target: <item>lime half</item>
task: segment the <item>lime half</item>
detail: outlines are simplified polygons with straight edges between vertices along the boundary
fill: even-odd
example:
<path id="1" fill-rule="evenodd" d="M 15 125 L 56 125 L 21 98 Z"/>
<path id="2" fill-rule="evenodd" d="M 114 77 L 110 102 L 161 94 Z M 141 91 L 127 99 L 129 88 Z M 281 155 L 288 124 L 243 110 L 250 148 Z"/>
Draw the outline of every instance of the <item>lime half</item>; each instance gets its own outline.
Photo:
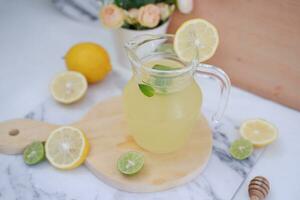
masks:
<path id="1" fill-rule="evenodd" d="M 230 153 L 234 158 L 239 160 L 243 160 L 247 158 L 251 155 L 253 150 L 253 146 L 251 142 L 248 140 L 244 139 L 240 139 L 233 142 L 230 148 Z"/>
<path id="2" fill-rule="evenodd" d="M 138 152 L 128 152 L 121 155 L 122 156 L 118 159 L 117 166 L 118 170 L 122 173 L 127 175 L 131 175 L 136 173 L 140 171 L 142 168 L 144 164 L 144 155 Z"/>
<path id="3" fill-rule="evenodd" d="M 33 143 L 26 147 L 23 153 L 24 162 L 28 165 L 33 165 L 37 164 L 43 160 L 44 160 L 45 156 L 45 152 L 43 143 L 41 142 L 33 142 Z"/>

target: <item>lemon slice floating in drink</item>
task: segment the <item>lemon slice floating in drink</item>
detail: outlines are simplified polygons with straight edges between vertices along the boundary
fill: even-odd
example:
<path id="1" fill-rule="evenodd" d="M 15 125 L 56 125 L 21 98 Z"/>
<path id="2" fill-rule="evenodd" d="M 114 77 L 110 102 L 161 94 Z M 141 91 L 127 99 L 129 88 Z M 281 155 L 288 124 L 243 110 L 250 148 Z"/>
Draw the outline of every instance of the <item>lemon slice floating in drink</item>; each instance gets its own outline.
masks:
<path id="1" fill-rule="evenodd" d="M 58 74 L 51 83 L 50 87 L 51 93 L 55 100 L 62 103 L 69 104 L 77 101 L 82 98 L 85 94 L 87 90 L 87 81 L 85 77 L 80 73 L 72 71 L 69 71 Z"/>
<path id="2" fill-rule="evenodd" d="M 264 120 L 260 119 L 254 119 L 250 120 L 244 121 L 240 128 L 240 132 L 242 137 L 251 141 L 251 142 L 254 146 L 261 147 L 269 144 L 273 142 L 277 137 L 278 133 L 276 127 L 270 123 Z"/>
<path id="3" fill-rule="evenodd" d="M 74 127 L 66 126 L 57 129 L 52 132 L 49 136 L 45 144 L 46 156 L 49 162 L 55 167 L 59 169 L 72 169 L 77 167 L 82 164 L 85 160 L 89 152 L 90 146 L 86 137 L 84 133 L 80 130 Z"/>
<path id="4" fill-rule="evenodd" d="M 175 35 L 174 44 L 174 49 L 178 57 L 184 61 L 191 62 L 193 59 L 198 58 L 199 63 L 207 60 L 213 56 L 218 46 L 219 42 L 219 38 L 217 30 L 212 24 L 207 21 L 203 19 L 198 18 L 187 21 L 180 26 L 177 31 Z"/>
<path id="5" fill-rule="evenodd" d="M 122 173 L 127 175 L 131 175 L 135 174 L 141 170 L 144 164 L 144 155 L 138 152 L 128 152 L 124 154 L 118 159 L 117 166 L 118 170 Z"/>

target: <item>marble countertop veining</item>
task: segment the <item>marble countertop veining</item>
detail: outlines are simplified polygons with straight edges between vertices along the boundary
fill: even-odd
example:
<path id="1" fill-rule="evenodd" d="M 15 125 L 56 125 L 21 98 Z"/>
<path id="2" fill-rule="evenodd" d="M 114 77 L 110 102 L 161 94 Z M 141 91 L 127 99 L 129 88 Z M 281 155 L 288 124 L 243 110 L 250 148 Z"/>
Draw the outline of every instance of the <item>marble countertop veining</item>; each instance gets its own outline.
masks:
<path id="1" fill-rule="evenodd" d="M 276 200 L 283 199 L 300 199 L 298 180 L 300 176 L 300 159 L 298 155 L 300 151 L 300 138 L 299 131 L 300 113 L 296 111 L 259 97 L 234 87 L 232 91 L 228 107 L 221 127 L 213 133 L 214 141 L 213 154 L 204 172 L 193 181 L 185 185 L 161 193 L 139 194 L 127 193 L 114 189 L 99 180 L 83 166 L 73 171 L 63 172 L 54 169 L 46 162 L 37 166 L 29 167 L 24 164 L 21 156 L 11 156 L 0 154 L 0 199 L 36 199 L 47 200 L 57 199 L 61 200 L 68 199 L 157 199 L 201 199 L 205 200 L 216 199 L 220 200 L 237 199 L 247 199 L 247 184 L 251 178 L 257 175 L 263 175 L 269 178 L 271 185 L 271 192 L 268 199 Z M 53 123 L 64 124 L 76 121 L 93 105 L 106 98 L 120 94 L 124 85 L 130 77 L 130 71 L 117 60 L 116 45 L 113 41 L 114 35 L 97 24 L 85 24 L 70 20 L 58 12 L 49 1 L 28 0 L 28 1 L 13 0 L 1 2 L 0 10 L 0 58 L 1 62 L 0 71 L 0 121 L 23 117 L 37 119 Z M 86 98 L 81 102 L 68 107 L 63 106 L 53 101 L 49 94 L 48 85 L 51 79 L 56 73 L 64 70 L 64 63 L 61 58 L 71 45 L 81 41 L 92 41 L 103 45 L 110 53 L 113 65 L 113 72 L 101 83 L 90 86 Z M 243 120 L 256 117 L 264 118 L 276 124 L 279 130 L 279 138 L 276 142 L 265 149 L 256 150 L 254 155 L 250 159 L 241 162 L 233 160 L 228 154 L 228 147 L 231 141 L 238 137 L 238 127 Z M 214 91 L 215 84 L 209 80 L 201 79 L 199 82 L 203 88 L 205 96 L 203 110 L 206 116 L 210 116 L 216 102 L 217 95 Z"/>

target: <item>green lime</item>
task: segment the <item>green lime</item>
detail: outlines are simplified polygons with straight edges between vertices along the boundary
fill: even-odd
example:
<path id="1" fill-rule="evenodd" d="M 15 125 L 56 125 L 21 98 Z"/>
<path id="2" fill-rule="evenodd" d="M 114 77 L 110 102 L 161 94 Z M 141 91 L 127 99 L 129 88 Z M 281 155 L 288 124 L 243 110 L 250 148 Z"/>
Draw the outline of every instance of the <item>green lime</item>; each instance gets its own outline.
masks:
<path id="1" fill-rule="evenodd" d="M 138 152 L 131 152 L 133 151 L 125 153 L 118 159 L 117 166 L 118 170 L 122 173 L 127 175 L 131 175 L 136 173 L 140 171 L 142 168 L 144 164 L 144 155 Z"/>
<path id="2" fill-rule="evenodd" d="M 43 160 L 44 160 L 45 156 L 45 152 L 43 143 L 41 142 L 33 142 L 32 144 L 28 145 L 25 149 L 23 153 L 24 162 L 28 165 L 33 165 L 37 164 Z"/>
<path id="3" fill-rule="evenodd" d="M 234 158 L 239 160 L 243 160 L 247 158 L 251 155 L 253 150 L 253 146 L 251 142 L 248 140 L 244 139 L 240 139 L 233 142 L 230 148 L 230 153 Z"/>

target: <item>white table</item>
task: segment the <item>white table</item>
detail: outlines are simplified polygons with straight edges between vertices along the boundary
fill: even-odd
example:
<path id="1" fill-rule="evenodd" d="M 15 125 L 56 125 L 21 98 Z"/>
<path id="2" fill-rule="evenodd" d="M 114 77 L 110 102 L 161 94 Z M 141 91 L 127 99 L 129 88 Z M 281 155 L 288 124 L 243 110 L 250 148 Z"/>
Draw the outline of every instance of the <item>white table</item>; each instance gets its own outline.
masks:
<path id="1" fill-rule="evenodd" d="M 31 0 L 25 1 L 12 0 L 8 1 L 1 1 L 0 10 L 0 121 L 22 117 L 32 109 L 49 97 L 48 84 L 55 74 L 65 69 L 62 57 L 70 46 L 81 41 L 92 41 L 103 45 L 110 53 L 113 63 L 114 70 L 119 71 L 125 70 L 117 62 L 117 58 L 114 52 L 114 47 L 111 43 L 113 37 L 109 32 L 94 24 L 83 24 L 66 18 L 53 8 L 52 4 L 48 1 Z M 300 175 L 300 136 L 299 131 L 300 113 L 296 111 L 233 87 L 226 114 L 240 121 L 250 118 L 264 118 L 276 124 L 279 130 L 279 139 L 273 144 L 268 147 L 249 175 L 248 178 L 237 193 L 234 199 L 247 199 L 247 186 L 250 179 L 257 175 L 267 176 L 271 183 L 271 193 L 268 199 L 276 200 L 289 199 L 300 199 L 300 187 L 299 183 Z M 63 199 L 69 197 L 59 194 L 44 199 Z M 14 162 L 14 159 L 0 159 L 0 163 L 5 162 Z M 0 188 L 0 199 L 6 196 Z M 46 180 L 34 180 L 38 183 L 45 184 Z M 101 199 L 101 194 L 95 194 L 95 199 Z M 83 170 L 76 171 L 80 177 Z M 0 173 L 0 184 L 7 180 L 1 179 Z M 81 181 L 89 181 L 90 176 Z M 111 199 L 122 198 L 112 196 Z M 42 173 L 48 173 L 46 169 Z M 53 192 L 56 188 L 50 188 Z M 72 190 L 72 187 L 65 190 Z"/>

